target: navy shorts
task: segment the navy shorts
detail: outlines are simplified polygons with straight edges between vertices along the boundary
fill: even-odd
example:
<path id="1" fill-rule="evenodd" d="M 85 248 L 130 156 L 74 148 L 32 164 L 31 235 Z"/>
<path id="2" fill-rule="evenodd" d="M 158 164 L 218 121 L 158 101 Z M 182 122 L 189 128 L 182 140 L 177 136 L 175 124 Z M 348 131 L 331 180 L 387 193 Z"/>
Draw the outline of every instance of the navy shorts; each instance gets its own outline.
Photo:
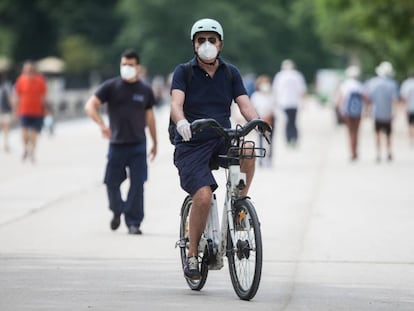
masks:
<path id="1" fill-rule="evenodd" d="M 384 132 L 387 136 L 390 136 L 392 131 L 391 121 L 382 121 L 376 120 L 375 123 L 375 129 L 376 133 Z"/>
<path id="2" fill-rule="evenodd" d="M 414 112 L 411 112 L 407 114 L 407 119 L 409 124 L 412 125 L 414 124 Z"/>
<path id="3" fill-rule="evenodd" d="M 21 116 L 20 119 L 21 126 L 24 128 L 26 128 L 34 130 L 37 132 L 40 132 L 43 126 L 43 116 Z"/>
<path id="4" fill-rule="evenodd" d="M 174 163 L 179 172 L 181 188 L 191 195 L 195 195 L 196 191 L 205 186 L 210 186 L 213 191 L 217 189 L 218 185 L 212 173 L 211 167 L 213 163 L 226 168 L 227 160 L 219 158 L 219 155 L 226 154 L 226 148 L 223 138 L 218 138 L 199 143 L 192 143 L 190 142 L 177 144 L 174 153 Z"/>

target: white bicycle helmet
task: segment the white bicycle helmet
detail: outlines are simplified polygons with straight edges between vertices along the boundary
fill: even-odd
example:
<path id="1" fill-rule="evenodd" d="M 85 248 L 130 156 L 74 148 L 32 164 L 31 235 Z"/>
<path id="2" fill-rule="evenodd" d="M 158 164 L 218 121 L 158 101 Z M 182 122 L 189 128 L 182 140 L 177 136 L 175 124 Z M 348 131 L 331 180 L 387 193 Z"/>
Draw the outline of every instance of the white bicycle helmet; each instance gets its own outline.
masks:
<path id="1" fill-rule="evenodd" d="M 217 21 L 213 19 L 212 19 L 207 18 L 196 21 L 192 27 L 191 32 L 191 39 L 193 42 L 195 34 L 199 32 L 204 32 L 208 31 L 217 33 L 220 37 L 221 42 L 224 38 L 223 29 L 220 23 Z"/>

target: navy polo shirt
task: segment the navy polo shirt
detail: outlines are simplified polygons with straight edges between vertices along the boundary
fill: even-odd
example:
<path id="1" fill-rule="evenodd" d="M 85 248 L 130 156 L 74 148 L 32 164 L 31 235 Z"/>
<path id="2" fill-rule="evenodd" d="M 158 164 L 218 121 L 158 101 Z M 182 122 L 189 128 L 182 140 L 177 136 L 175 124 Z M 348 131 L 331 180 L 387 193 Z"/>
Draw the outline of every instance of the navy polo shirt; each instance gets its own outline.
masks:
<path id="1" fill-rule="evenodd" d="M 216 72 L 212 78 L 199 66 L 195 57 L 191 60 L 192 70 L 192 77 L 188 86 L 187 83 L 185 64 L 181 64 L 176 67 L 174 71 L 171 89 L 179 89 L 185 93 L 184 110 L 184 114 L 186 118 L 190 123 L 195 120 L 205 118 L 212 118 L 219 122 L 223 127 L 230 128 L 231 126 L 230 118 L 231 112 L 231 104 L 238 96 L 247 95 L 240 73 L 236 67 L 230 64 L 226 64 L 232 73 L 231 77 L 226 67 L 223 60 L 219 58 L 219 66 Z M 213 131 L 206 131 L 192 136 L 191 142 L 204 141 L 217 136 Z M 182 140 L 177 132 L 175 140 L 178 144 Z"/>

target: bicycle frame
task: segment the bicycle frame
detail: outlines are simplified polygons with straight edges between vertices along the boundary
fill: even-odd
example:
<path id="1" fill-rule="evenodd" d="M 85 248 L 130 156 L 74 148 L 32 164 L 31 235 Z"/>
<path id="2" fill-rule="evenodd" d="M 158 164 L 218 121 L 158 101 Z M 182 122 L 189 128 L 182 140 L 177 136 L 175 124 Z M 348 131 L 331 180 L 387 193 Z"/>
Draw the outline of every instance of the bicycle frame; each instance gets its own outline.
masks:
<path id="1" fill-rule="evenodd" d="M 220 156 L 227 161 L 225 200 L 223 206 L 223 215 L 220 226 L 217 207 L 217 202 L 215 194 L 212 195 L 210 208 L 205 228 L 198 245 L 198 256 L 202 259 L 198 261 L 200 277 L 188 277 L 185 272 L 185 268 L 188 261 L 190 216 L 192 209 L 192 199 L 189 195 L 184 200 L 181 211 L 180 232 L 180 239 L 176 244 L 179 248 L 184 272 L 187 283 L 192 290 L 201 290 L 207 281 L 208 270 L 219 270 L 224 266 L 222 257 L 227 256 L 231 281 L 236 294 L 243 300 L 251 300 L 255 295 L 259 286 L 262 268 L 262 247 L 260 223 L 254 206 L 247 196 L 241 196 L 239 192 L 246 187 L 246 174 L 241 172 L 240 165 L 242 160 L 265 156 L 265 148 L 256 148 L 254 142 L 244 140 L 248 133 L 257 127 L 269 144 L 270 140 L 265 133 L 271 133 L 272 129 L 266 122 L 258 119 L 251 120 L 244 126 L 239 125 L 232 129 L 226 129 L 213 119 L 202 119 L 194 121 L 191 125 L 192 133 L 197 133 L 209 128 L 215 131 L 218 135 L 223 137 L 225 145 L 228 149 L 226 153 Z M 218 168 L 217 163 L 212 163 L 211 169 Z M 262 151 L 257 155 L 256 151 Z"/>
<path id="2" fill-rule="evenodd" d="M 232 214 L 233 212 L 232 208 L 234 200 L 235 200 L 239 197 L 240 191 L 244 186 L 246 181 L 246 175 L 240 171 L 240 165 L 230 165 L 226 173 L 226 194 L 223 209 L 222 221 L 220 230 L 220 224 L 218 216 L 218 210 L 216 196 L 213 194 L 208 218 L 205 230 L 201 238 L 199 245 L 199 251 L 204 251 L 209 245 L 207 244 L 212 242 L 212 254 L 208 257 L 215 256 L 215 259 L 209 265 L 209 270 L 219 270 L 224 266 L 223 262 L 223 258 L 226 254 L 227 250 L 227 235 L 229 231 L 234 245 L 238 244 L 234 235 L 234 226 Z"/>

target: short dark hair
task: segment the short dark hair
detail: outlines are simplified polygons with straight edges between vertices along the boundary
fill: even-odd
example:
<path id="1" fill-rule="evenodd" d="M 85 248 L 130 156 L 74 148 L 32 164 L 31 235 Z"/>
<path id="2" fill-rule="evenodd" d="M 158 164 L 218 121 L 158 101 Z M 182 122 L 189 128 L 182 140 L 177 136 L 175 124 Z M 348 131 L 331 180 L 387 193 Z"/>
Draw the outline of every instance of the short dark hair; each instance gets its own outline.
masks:
<path id="1" fill-rule="evenodd" d="M 140 63 L 140 59 L 138 54 L 135 49 L 129 48 L 122 53 L 122 57 L 124 57 L 128 59 L 135 59 L 138 65 Z"/>

